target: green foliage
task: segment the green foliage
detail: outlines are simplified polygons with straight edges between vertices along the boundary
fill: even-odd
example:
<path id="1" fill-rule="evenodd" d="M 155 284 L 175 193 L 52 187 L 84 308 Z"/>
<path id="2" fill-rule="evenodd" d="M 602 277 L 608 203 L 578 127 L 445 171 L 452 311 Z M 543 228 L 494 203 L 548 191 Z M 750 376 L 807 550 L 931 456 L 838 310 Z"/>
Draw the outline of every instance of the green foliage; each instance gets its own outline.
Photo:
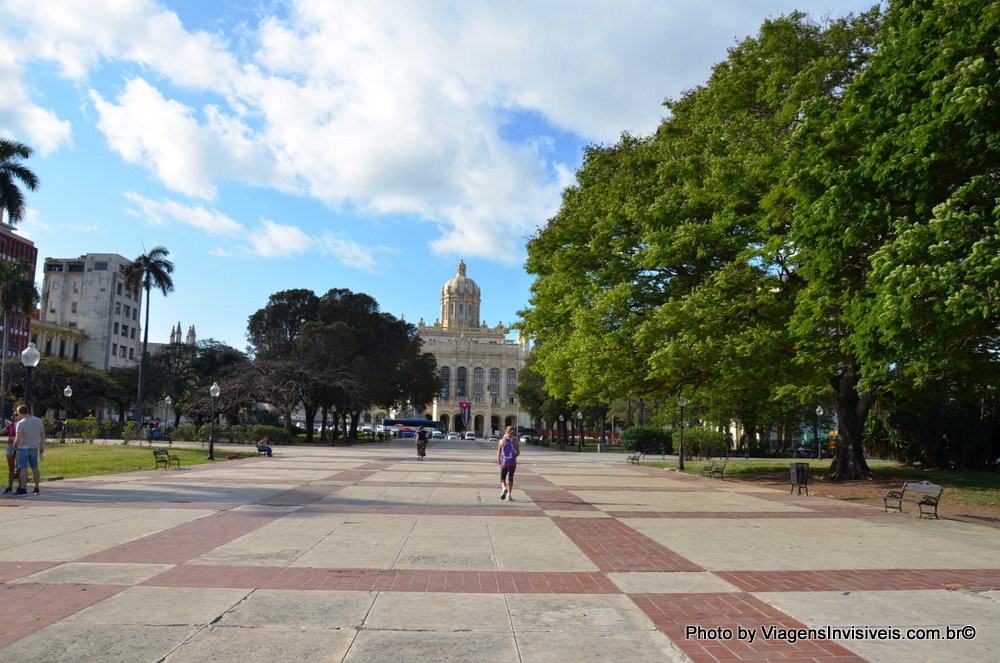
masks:
<path id="1" fill-rule="evenodd" d="M 684 430 L 685 457 L 692 457 L 716 458 L 726 456 L 731 442 L 730 438 L 726 433 L 701 426 L 695 426 Z"/>
<path id="2" fill-rule="evenodd" d="M 621 432 L 621 442 L 624 449 L 630 452 L 638 451 L 644 454 L 673 454 L 673 437 L 672 432 L 661 427 L 649 426 L 633 426 Z"/>

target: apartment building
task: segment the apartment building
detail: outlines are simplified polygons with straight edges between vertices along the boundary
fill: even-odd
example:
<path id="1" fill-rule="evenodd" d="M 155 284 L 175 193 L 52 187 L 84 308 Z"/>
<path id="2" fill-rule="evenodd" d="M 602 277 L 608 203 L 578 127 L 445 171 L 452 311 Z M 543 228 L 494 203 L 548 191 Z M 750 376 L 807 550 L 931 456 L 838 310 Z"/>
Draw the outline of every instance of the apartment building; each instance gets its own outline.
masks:
<path id="1" fill-rule="evenodd" d="M 82 331 L 83 343 L 79 353 L 80 360 L 93 367 L 105 370 L 116 367 L 137 366 L 141 352 L 141 300 L 140 293 L 125 288 L 124 271 L 131 261 L 117 254 L 90 253 L 74 259 L 45 258 L 40 320 Z M 59 356 L 61 339 L 55 338 L 39 339 L 35 345 L 44 356 Z"/>
<path id="2" fill-rule="evenodd" d="M 0 222 L 0 260 L 4 261 L 17 260 L 22 260 L 30 266 L 30 277 L 34 280 L 37 258 L 37 249 L 31 241 L 23 237 L 16 235 L 12 226 Z M 30 316 L 14 311 L 9 314 L 10 333 L 8 351 L 8 356 L 16 357 L 28 346 L 29 338 Z M 3 335 L 3 321 L 0 315 L 0 335 Z"/>

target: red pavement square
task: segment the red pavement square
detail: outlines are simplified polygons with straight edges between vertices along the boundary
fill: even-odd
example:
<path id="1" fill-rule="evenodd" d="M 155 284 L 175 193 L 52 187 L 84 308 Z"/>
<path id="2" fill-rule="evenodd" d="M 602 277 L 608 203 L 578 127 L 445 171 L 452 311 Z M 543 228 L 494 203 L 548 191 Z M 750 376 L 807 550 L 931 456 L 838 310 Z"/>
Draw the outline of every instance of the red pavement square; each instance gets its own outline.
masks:
<path id="1" fill-rule="evenodd" d="M 552 518 L 554 522 L 602 572 L 657 572 L 702 571 L 702 568 L 637 531 L 614 519 L 574 518 Z"/>
<path id="2" fill-rule="evenodd" d="M 0 646 L 5 645 L 124 590 L 126 586 L 99 585 L 40 584 L 0 584 Z"/>
<path id="3" fill-rule="evenodd" d="M 789 637 L 781 638 L 778 633 L 768 633 L 767 629 L 806 629 L 805 625 L 763 602 L 747 594 L 737 593 L 713 593 L 709 594 L 632 594 L 631 598 L 673 642 L 695 661 L 709 663 L 728 661 L 772 661 L 791 660 L 807 662 L 841 662 L 864 663 L 863 659 L 830 640 Z"/>
<path id="4" fill-rule="evenodd" d="M 0 562 L 0 583 L 5 583 L 15 579 L 22 578 L 32 574 L 58 565 L 60 562 Z"/>
<path id="5" fill-rule="evenodd" d="M 863 570 L 776 571 L 750 571 L 716 572 L 719 577 L 748 592 L 833 591 L 890 591 L 936 589 L 962 589 L 995 590 L 1000 589 L 1000 569 L 935 570 L 919 569 L 867 569 Z"/>

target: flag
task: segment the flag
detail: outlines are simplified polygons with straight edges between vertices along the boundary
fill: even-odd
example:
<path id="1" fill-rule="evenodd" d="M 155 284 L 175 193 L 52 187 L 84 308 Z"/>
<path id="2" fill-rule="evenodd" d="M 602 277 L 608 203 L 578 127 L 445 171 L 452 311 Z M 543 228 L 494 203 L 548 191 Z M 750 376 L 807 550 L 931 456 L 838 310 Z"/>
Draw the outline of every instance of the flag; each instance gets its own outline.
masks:
<path id="1" fill-rule="evenodd" d="M 462 419 L 464 423 L 466 429 L 468 429 L 471 419 L 471 402 L 465 401 L 464 402 L 460 401 L 459 404 L 461 411 Z"/>

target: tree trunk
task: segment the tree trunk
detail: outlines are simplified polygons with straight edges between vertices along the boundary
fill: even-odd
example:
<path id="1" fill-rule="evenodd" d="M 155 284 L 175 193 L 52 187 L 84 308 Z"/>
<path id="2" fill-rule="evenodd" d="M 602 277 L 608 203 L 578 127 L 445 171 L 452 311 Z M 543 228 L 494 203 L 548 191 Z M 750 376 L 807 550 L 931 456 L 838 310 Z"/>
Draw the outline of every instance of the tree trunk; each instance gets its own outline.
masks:
<path id="1" fill-rule="evenodd" d="M 137 425 L 142 426 L 144 391 L 144 387 L 146 360 L 146 355 L 148 340 L 149 316 L 150 294 L 150 287 L 148 283 L 146 286 L 146 299 L 145 322 L 143 333 L 143 339 L 142 350 L 140 358 L 139 383 L 138 387 L 137 408 L 137 413 L 136 417 Z"/>
<path id="2" fill-rule="evenodd" d="M 872 473 L 864 457 L 862 440 L 864 425 L 869 412 L 876 400 L 874 395 L 868 392 L 859 395 L 856 388 L 859 382 L 856 368 L 852 366 L 843 370 L 838 376 L 830 379 L 831 395 L 839 419 L 838 434 L 830 469 L 824 479 L 830 481 L 844 481 L 870 478 Z"/>
<path id="3" fill-rule="evenodd" d="M 6 415 L 6 404 L 8 365 L 9 331 L 9 313 L 5 310 L 3 314 L 3 319 L 4 331 L 2 353 L 2 367 L 0 367 L 0 420 Z"/>
<path id="4" fill-rule="evenodd" d="M 327 438 L 326 433 L 327 429 L 328 413 L 328 406 L 322 406 L 321 422 L 321 426 L 320 441 L 325 442 Z"/>
<path id="5" fill-rule="evenodd" d="M 316 412 L 316 407 L 304 406 L 306 421 L 306 436 L 304 442 L 310 444 L 313 440 L 313 428 Z"/>

